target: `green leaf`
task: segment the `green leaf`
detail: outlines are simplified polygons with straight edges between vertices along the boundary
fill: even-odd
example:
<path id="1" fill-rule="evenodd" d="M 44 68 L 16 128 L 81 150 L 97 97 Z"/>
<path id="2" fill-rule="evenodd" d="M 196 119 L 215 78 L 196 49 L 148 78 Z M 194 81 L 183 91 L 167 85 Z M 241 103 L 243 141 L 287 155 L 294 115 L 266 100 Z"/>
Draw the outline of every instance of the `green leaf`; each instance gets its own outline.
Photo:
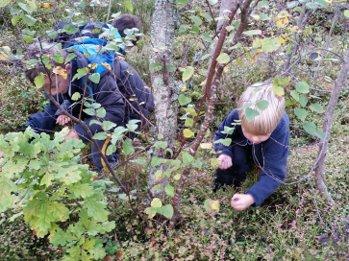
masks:
<path id="1" fill-rule="evenodd" d="M 196 26 L 201 26 L 202 24 L 202 20 L 199 16 L 195 15 L 194 15 L 190 17 L 192 21 L 195 25 Z"/>
<path id="2" fill-rule="evenodd" d="M 171 219 L 172 218 L 174 213 L 173 206 L 170 204 L 168 204 L 160 208 L 157 212 L 162 215 L 168 219 Z"/>
<path id="3" fill-rule="evenodd" d="M 90 119 L 89 126 L 91 126 L 95 124 L 99 126 L 103 125 L 102 124 L 100 121 L 92 119 L 91 121 Z"/>
<path id="4" fill-rule="evenodd" d="M 106 110 L 102 107 L 98 109 L 97 108 L 96 115 L 96 116 L 100 118 L 104 118 L 106 115 Z"/>
<path id="5" fill-rule="evenodd" d="M 94 116 L 96 115 L 96 113 L 95 109 L 91 108 L 86 108 L 83 110 L 87 115 Z"/>
<path id="6" fill-rule="evenodd" d="M 71 35 L 74 34 L 80 30 L 71 23 L 68 24 L 66 24 L 63 29 L 63 33 L 64 32 Z"/>
<path id="7" fill-rule="evenodd" d="M 310 87 L 307 82 L 303 81 L 299 82 L 296 85 L 296 91 L 300 93 L 305 94 L 309 93 Z"/>
<path id="8" fill-rule="evenodd" d="M 296 101 L 299 102 L 300 97 L 298 92 L 294 91 L 296 90 L 291 90 L 290 93 L 291 97 Z"/>
<path id="9" fill-rule="evenodd" d="M 309 108 L 314 112 L 319 113 L 323 113 L 325 111 L 323 107 L 320 103 L 312 103 L 314 104 L 310 104 Z"/>
<path id="10" fill-rule="evenodd" d="M 162 70 L 163 66 L 162 64 L 158 63 L 151 63 L 150 62 L 149 67 L 150 72 L 154 73 Z"/>
<path id="11" fill-rule="evenodd" d="M 232 139 L 230 138 L 226 138 L 222 139 L 219 139 L 213 142 L 216 144 L 221 144 L 225 146 L 230 146 L 230 145 L 232 141 Z"/>
<path id="12" fill-rule="evenodd" d="M 285 92 L 284 90 L 286 86 L 290 83 L 290 78 L 288 77 L 275 77 L 272 82 L 273 88 L 273 92 L 274 90 L 275 95 L 280 97 L 284 96 Z"/>
<path id="13" fill-rule="evenodd" d="M 114 144 L 110 144 L 107 149 L 106 151 L 106 155 L 108 156 L 112 155 L 115 151 L 116 153 L 116 146 Z"/>
<path id="14" fill-rule="evenodd" d="M 114 128 L 115 126 L 116 128 L 116 124 L 110 121 L 103 121 L 102 124 L 102 128 L 104 131 L 108 131 Z"/>
<path id="15" fill-rule="evenodd" d="M 124 8 L 128 11 L 126 12 L 133 13 L 133 4 L 132 0 L 124 0 L 124 5 L 123 3 Z"/>
<path id="16" fill-rule="evenodd" d="M 176 0 L 176 3 L 179 5 L 184 5 L 188 4 L 188 0 Z"/>
<path id="17" fill-rule="evenodd" d="M 182 72 L 182 80 L 183 82 L 187 81 L 193 76 L 194 72 L 194 67 L 190 66 L 188 66 L 184 68 Z"/>
<path id="18" fill-rule="evenodd" d="M 184 106 L 190 103 L 191 103 L 192 100 L 191 97 L 189 97 L 184 94 L 180 94 L 178 98 L 179 104 L 182 106 Z"/>
<path id="19" fill-rule="evenodd" d="M 307 97 L 306 97 L 302 95 L 300 95 L 299 98 L 299 102 L 302 107 L 305 107 L 307 105 L 308 101 Z"/>
<path id="20" fill-rule="evenodd" d="M 316 126 L 314 122 L 304 122 L 303 127 L 306 132 L 311 135 L 320 138 L 318 139 L 322 139 L 324 138 L 324 134 L 322 130 L 316 127 Z"/>
<path id="21" fill-rule="evenodd" d="M 185 127 L 191 128 L 192 126 L 193 128 L 194 122 L 192 118 L 191 118 L 187 118 L 185 121 Z"/>
<path id="22" fill-rule="evenodd" d="M 49 230 L 51 229 L 55 222 L 62 222 L 67 220 L 69 216 L 69 210 L 65 207 L 63 203 L 55 202 L 57 201 L 52 201 L 41 191 L 37 196 L 32 199 L 23 209 L 24 218 L 25 222 L 29 224 L 32 229 L 35 230 L 37 237 L 43 237 L 48 234 Z"/>
<path id="23" fill-rule="evenodd" d="M 173 186 L 169 184 L 167 184 L 165 188 L 165 192 L 169 197 L 173 197 L 175 193 L 175 190 Z"/>
<path id="24" fill-rule="evenodd" d="M 344 12 L 343 13 L 346 18 L 349 18 L 349 10 L 344 10 Z"/>
<path id="25" fill-rule="evenodd" d="M 100 74 L 98 73 L 92 73 L 94 74 L 89 75 L 88 79 L 89 77 L 89 81 L 90 79 L 93 83 L 98 84 L 100 81 Z"/>
<path id="26" fill-rule="evenodd" d="M 266 100 L 259 100 L 256 104 L 257 108 L 262 111 L 266 109 L 267 109 L 267 108 L 269 104 L 270 103 Z"/>
<path id="27" fill-rule="evenodd" d="M 32 16 L 28 14 L 27 14 L 23 16 L 22 15 L 22 19 L 23 23 L 24 23 L 29 26 L 33 26 L 36 23 L 37 19 L 36 19 Z"/>
<path id="28" fill-rule="evenodd" d="M 64 62 L 64 58 L 61 53 L 56 53 L 53 55 L 53 59 L 56 63 L 60 64 L 63 64 Z"/>
<path id="29" fill-rule="evenodd" d="M 136 119 L 132 119 L 131 121 L 130 119 L 126 125 L 127 129 L 131 132 L 135 132 L 139 127 L 139 123 L 142 121 Z"/>
<path id="30" fill-rule="evenodd" d="M 134 147 L 132 143 L 132 140 L 131 139 L 127 139 L 123 142 L 122 149 L 123 154 L 127 156 L 133 154 L 135 151 Z"/>
<path id="31" fill-rule="evenodd" d="M 248 121 L 252 121 L 254 118 L 260 114 L 257 110 L 253 109 L 248 107 L 248 108 L 245 109 L 245 116 L 247 120 Z"/>
<path id="32" fill-rule="evenodd" d="M 294 111 L 295 114 L 299 120 L 304 121 L 305 121 L 306 118 L 308 114 L 308 111 L 304 110 L 306 109 L 300 108 L 295 108 Z"/>
<path id="33" fill-rule="evenodd" d="M 184 165 L 188 165 L 192 163 L 194 161 L 194 157 L 188 152 L 187 151 L 183 151 L 182 156 L 182 160 Z"/>
<path id="34" fill-rule="evenodd" d="M 122 140 L 120 139 L 124 136 L 123 135 L 127 130 L 126 128 L 122 126 L 119 126 L 115 128 L 112 135 L 112 144 L 116 144 L 117 141 Z"/>
<path id="35" fill-rule="evenodd" d="M 16 191 L 16 185 L 9 179 L 8 179 L 2 175 L 0 175 L 0 213 L 5 212 L 5 211 L 13 206 L 15 200 L 15 196 L 11 193 L 15 191 Z"/>
<path id="36" fill-rule="evenodd" d="M 267 53 L 276 51 L 277 50 L 278 50 L 281 45 L 280 46 L 280 42 L 277 37 L 273 37 L 269 38 L 266 38 L 261 40 L 261 49 L 263 52 L 267 52 Z"/>
<path id="37" fill-rule="evenodd" d="M 183 136 L 186 138 L 190 138 L 194 137 L 194 132 L 187 128 L 183 130 Z"/>
<path id="38" fill-rule="evenodd" d="M 220 54 L 217 58 L 217 62 L 220 64 L 227 64 L 230 60 L 230 58 L 228 54 L 224 53 L 220 53 Z"/>
<path id="39" fill-rule="evenodd" d="M 35 85 L 38 89 L 43 87 L 45 80 L 45 76 L 42 72 L 36 76 L 34 80 L 34 83 Z"/>
<path id="40" fill-rule="evenodd" d="M 162 205 L 161 199 L 157 198 L 154 198 L 151 203 L 151 207 L 155 208 L 159 208 L 163 206 Z"/>
<path id="41" fill-rule="evenodd" d="M 159 157 L 153 156 L 151 160 L 151 165 L 152 167 L 156 167 L 160 165 L 166 161 L 164 159 Z"/>
<path id="42" fill-rule="evenodd" d="M 80 99 L 81 98 L 81 94 L 79 92 L 75 92 L 71 97 L 71 98 L 72 101 L 76 101 Z"/>
<path id="43" fill-rule="evenodd" d="M 77 69 L 77 73 L 73 76 L 72 81 L 74 81 L 78 79 L 80 79 L 88 74 L 89 70 L 89 68 L 85 67 Z"/>
<path id="44" fill-rule="evenodd" d="M 94 219 L 94 220 L 103 222 L 108 220 L 108 212 L 106 209 L 106 205 L 102 197 L 104 195 L 98 194 L 94 194 L 94 195 L 85 199 L 83 207 L 87 210 L 87 212 L 88 216 Z"/>
<path id="45" fill-rule="evenodd" d="M 65 61 L 65 63 L 69 63 L 70 62 L 76 58 L 76 54 L 74 53 L 70 53 L 66 56 Z"/>
<path id="46" fill-rule="evenodd" d="M 161 149 L 165 150 L 167 147 L 167 142 L 165 141 L 163 141 L 159 140 L 161 141 L 156 141 L 153 146 L 155 149 Z"/>
<path id="47" fill-rule="evenodd" d="M 29 14 L 32 13 L 33 10 L 31 9 L 29 5 L 28 5 L 24 3 L 20 2 L 19 1 L 18 6 L 27 13 Z"/>
<path id="48" fill-rule="evenodd" d="M 95 133 L 92 138 L 96 140 L 105 140 L 107 137 L 107 133 L 105 132 L 97 132 L 99 133 Z"/>
<path id="49" fill-rule="evenodd" d="M 44 186 L 49 187 L 52 183 L 53 178 L 54 178 L 52 174 L 53 173 L 49 173 L 49 172 L 45 174 L 42 178 L 40 182 L 40 185 L 46 185 Z"/>
<path id="50" fill-rule="evenodd" d="M 70 186 L 69 191 L 73 194 L 75 198 L 86 198 L 92 196 L 94 192 L 93 188 L 89 184 L 85 183 L 83 184 L 72 184 L 74 185 Z"/>

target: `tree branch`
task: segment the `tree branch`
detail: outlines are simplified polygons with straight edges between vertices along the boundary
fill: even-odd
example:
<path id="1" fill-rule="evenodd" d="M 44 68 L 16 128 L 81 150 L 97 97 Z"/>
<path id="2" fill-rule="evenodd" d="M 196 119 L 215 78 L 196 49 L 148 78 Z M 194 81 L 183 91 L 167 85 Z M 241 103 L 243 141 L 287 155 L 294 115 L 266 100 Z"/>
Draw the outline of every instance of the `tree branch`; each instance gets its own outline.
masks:
<path id="1" fill-rule="evenodd" d="M 330 100 L 327 107 L 324 118 L 323 130 L 325 135 L 323 142 L 319 144 L 319 150 L 317 158 L 313 168 L 314 172 L 314 176 L 319 190 L 326 198 L 329 205 L 333 205 L 334 201 L 329 193 L 326 185 L 324 180 L 325 166 L 325 162 L 327 155 L 329 139 L 330 139 L 330 132 L 332 127 L 335 108 L 338 102 L 339 97 L 341 92 L 344 87 L 348 77 L 349 65 L 349 48 L 345 55 L 343 64 L 336 80 L 335 85 L 332 91 L 331 95 Z"/>

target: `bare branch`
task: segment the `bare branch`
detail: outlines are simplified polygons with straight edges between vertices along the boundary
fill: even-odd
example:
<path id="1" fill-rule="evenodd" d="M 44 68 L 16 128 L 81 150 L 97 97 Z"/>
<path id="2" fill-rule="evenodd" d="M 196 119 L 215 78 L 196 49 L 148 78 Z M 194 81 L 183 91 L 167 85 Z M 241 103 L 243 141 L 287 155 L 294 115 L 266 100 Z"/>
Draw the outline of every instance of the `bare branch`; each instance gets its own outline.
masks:
<path id="1" fill-rule="evenodd" d="M 341 92 L 344 87 L 348 77 L 349 67 L 349 48 L 345 55 L 343 64 L 336 80 L 335 85 L 332 91 L 331 95 L 330 100 L 327 107 L 324 118 L 323 130 L 325 135 L 323 142 L 319 144 L 319 152 L 315 163 L 313 168 L 316 182 L 319 190 L 326 198 L 329 204 L 333 206 L 334 202 L 329 192 L 326 185 L 324 180 L 325 166 L 325 161 L 327 156 L 328 144 L 330 137 L 330 132 L 332 127 L 335 108 L 338 102 L 339 97 Z"/>

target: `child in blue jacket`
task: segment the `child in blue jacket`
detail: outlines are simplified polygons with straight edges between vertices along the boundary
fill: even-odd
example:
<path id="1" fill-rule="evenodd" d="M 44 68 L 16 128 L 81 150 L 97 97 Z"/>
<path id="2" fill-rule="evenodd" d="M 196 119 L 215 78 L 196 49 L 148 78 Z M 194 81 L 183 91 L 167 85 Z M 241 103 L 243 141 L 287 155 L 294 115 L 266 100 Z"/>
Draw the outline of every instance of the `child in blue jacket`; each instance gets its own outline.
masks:
<path id="1" fill-rule="evenodd" d="M 287 174 L 287 164 L 289 137 L 289 120 L 285 110 L 285 102 L 283 97 L 279 97 L 274 94 L 271 82 L 267 81 L 253 85 L 247 88 L 240 98 L 238 104 L 238 108 L 231 111 L 220 125 L 214 136 L 215 144 L 215 149 L 218 154 L 219 167 L 215 174 L 214 191 L 225 185 L 230 185 L 239 186 L 253 166 L 256 165 L 260 171 L 260 176 L 257 182 L 247 190 L 245 194 L 235 193 L 231 199 L 231 205 L 235 210 L 240 211 L 244 210 L 252 205 L 259 206 L 281 185 Z M 220 142 L 225 139 L 231 139 L 230 146 L 225 146 Z"/>
<path id="2" fill-rule="evenodd" d="M 102 131 L 102 127 L 95 123 L 96 117 L 88 115 L 83 112 L 84 105 L 83 100 L 87 98 L 91 99 L 100 104 L 106 111 L 103 121 L 109 121 L 119 126 L 125 125 L 130 119 L 136 119 L 145 124 L 145 120 L 153 110 L 154 106 L 153 96 L 149 88 L 147 88 L 137 72 L 129 65 L 124 61 L 114 61 L 117 65 L 101 73 L 99 83 L 94 83 L 90 81 L 87 75 L 79 79 L 72 79 L 80 68 L 86 68 L 89 64 L 88 60 L 81 54 L 75 52 L 76 56 L 72 61 L 64 62 L 60 64 L 52 60 L 51 64 L 54 69 L 48 69 L 39 64 L 32 68 L 26 71 L 26 76 L 32 83 L 41 72 L 44 76 L 44 86 L 45 93 L 51 94 L 61 107 L 76 117 L 81 119 L 88 127 L 92 135 Z M 54 103 L 50 102 L 44 109 L 44 111 L 32 114 L 28 119 L 27 126 L 29 126 L 37 132 L 49 132 L 53 131 L 55 126 L 59 125 L 63 126 L 69 124 L 71 120 Z M 68 53 L 64 50 L 59 49 L 56 45 L 39 47 L 36 50 L 34 45 L 31 54 L 32 58 L 44 54 L 54 58 L 55 54 L 59 53 L 64 57 L 68 57 Z M 85 142 L 91 141 L 92 137 L 89 132 L 84 129 L 82 123 L 72 125 L 66 139 L 81 139 Z M 95 140 L 97 146 L 91 145 L 91 158 L 92 162 L 98 170 L 102 170 L 102 165 L 99 150 L 103 145 L 104 140 Z M 118 159 L 118 155 L 115 153 L 107 157 L 109 162 L 114 165 Z M 76 93 L 80 93 L 80 97 L 77 102 L 71 97 Z"/>

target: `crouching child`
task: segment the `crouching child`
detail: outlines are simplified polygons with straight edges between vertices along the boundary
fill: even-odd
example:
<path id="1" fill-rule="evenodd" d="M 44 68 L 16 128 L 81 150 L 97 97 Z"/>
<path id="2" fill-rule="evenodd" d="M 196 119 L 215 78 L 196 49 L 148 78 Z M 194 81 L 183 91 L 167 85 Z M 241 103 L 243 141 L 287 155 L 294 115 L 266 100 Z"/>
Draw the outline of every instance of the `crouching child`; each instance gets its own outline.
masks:
<path id="1" fill-rule="evenodd" d="M 279 97 L 274 94 L 271 82 L 267 81 L 250 86 L 243 93 L 238 102 L 238 108 L 232 110 L 220 125 L 214 136 L 215 144 L 215 149 L 218 154 L 219 168 L 216 170 L 214 184 L 214 191 L 226 185 L 231 185 L 238 186 L 245 180 L 246 176 L 251 170 L 253 166 L 257 166 L 260 172 L 258 181 L 243 194 L 235 193 L 231 199 L 231 205 L 235 210 L 240 211 L 247 209 L 252 205 L 259 206 L 283 183 L 287 173 L 287 163 L 289 139 L 289 120 L 285 110 L 285 102 L 283 97 Z M 229 146 L 224 145 L 219 141 L 227 138 L 232 140 Z"/>
<path id="2" fill-rule="evenodd" d="M 89 79 L 88 74 L 78 78 L 74 77 L 81 68 L 88 68 L 89 63 L 85 57 L 79 53 L 75 53 L 76 57 L 72 60 L 65 62 L 58 63 L 54 57 L 58 54 L 66 60 L 69 56 L 65 50 L 59 49 L 54 46 L 49 46 L 43 49 L 40 48 L 31 50 L 31 58 L 44 57 L 46 61 L 45 66 L 38 64 L 33 68 L 27 70 L 26 75 L 29 80 L 34 83 L 37 76 L 41 74 L 44 78 L 43 88 L 46 94 L 50 94 L 60 106 L 56 106 L 52 101 L 44 107 L 44 111 L 35 113 L 30 116 L 27 122 L 27 126 L 29 126 L 37 132 L 52 132 L 57 125 L 70 125 L 70 130 L 66 138 L 69 139 L 80 139 L 87 143 L 91 141 L 94 134 L 102 131 L 101 125 L 96 123 L 99 117 L 89 115 L 84 112 L 84 105 L 89 101 L 98 104 L 105 109 L 105 116 L 101 116 L 104 121 L 109 121 L 113 123 L 117 126 L 122 126 L 132 119 L 137 119 L 143 123 L 145 118 L 150 114 L 153 108 L 153 97 L 150 91 L 144 84 L 139 75 L 126 62 L 122 61 L 123 65 L 118 66 L 119 70 L 123 69 L 123 71 L 116 72 L 112 69 L 105 70 L 101 73 L 98 83 L 93 82 Z M 91 145 L 91 160 L 94 166 L 100 171 L 103 167 L 101 160 L 100 150 L 103 146 L 105 140 L 95 140 Z M 116 152 L 106 157 L 111 165 L 115 165 L 118 160 L 118 156 Z M 71 118 L 64 114 L 67 112 L 79 119 L 80 123 L 72 123 Z M 132 95 L 140 99 L 133 103 L 126 101 Z M 93 67 L 89 73 L 93 74 Z M 50 60 L 48 67 L 47 60 Z M 137 91 L 143 95 L 138 95 Z"/>

